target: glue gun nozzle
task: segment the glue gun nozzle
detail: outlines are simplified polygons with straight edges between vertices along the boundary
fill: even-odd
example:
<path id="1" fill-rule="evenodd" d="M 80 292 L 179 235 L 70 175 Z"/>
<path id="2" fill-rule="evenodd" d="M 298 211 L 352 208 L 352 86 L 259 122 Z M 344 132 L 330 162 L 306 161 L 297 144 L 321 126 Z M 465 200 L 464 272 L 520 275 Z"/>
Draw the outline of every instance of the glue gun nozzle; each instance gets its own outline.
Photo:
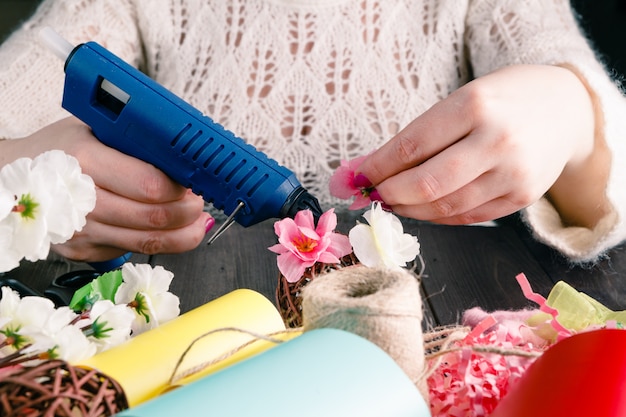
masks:
<path id="1" fill-rule="evenodd" d="M 240 201 L 238 205 L 235 209 L 224 222 L 213 234 L 207 241 L 207 245 L 210 245 L 230 227 L 235 221 L 235 217 L 238 212 L 244 207 L 244 203 Z"/>
<path id="2" fill-rule="evenodd" d="M 284 205 L 281 214 L 281 218 L 289 217 L 294 218 L 297 212 L 308 209 L 312 212 L 316 224 L 323 213 L 318 200 L 304 188 L 301 187 L 294 191 L 288 200 Z"/>
<path id="3" fill-rule="evenodd" d="M 318 200 L 305 189 L 302 186 L 293 191 L 283 206 L 279 215 L 280 218 L 285 218 L 287 217 L 294 218 L 299 211 L 309 209 L 312 213 L 316 224 L 323 213 Z M 244 207 L 244 203 L 240 202 L 233 212 L 229 216 L 220 226 L 207 241 L 207 245 L 210 245 L 230 227 L 235 221 L 236 214 Z"/>

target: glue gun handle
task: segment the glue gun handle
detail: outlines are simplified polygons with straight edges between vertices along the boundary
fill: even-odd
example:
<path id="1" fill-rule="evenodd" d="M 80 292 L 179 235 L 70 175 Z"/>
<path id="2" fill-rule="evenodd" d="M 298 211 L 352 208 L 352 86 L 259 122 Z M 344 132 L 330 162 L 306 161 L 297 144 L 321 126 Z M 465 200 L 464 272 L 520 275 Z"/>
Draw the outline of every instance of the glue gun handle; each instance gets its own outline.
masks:
<path id="1" fill-rule="evenodd" d="M 117 258 L 105 261 L 97 262 L 92 262 L 88 264 L 99 273 L 105 273 L 116 269 L 120 267 L 129 260 L 132 254 L 133 253 L 129 252 Z"/>

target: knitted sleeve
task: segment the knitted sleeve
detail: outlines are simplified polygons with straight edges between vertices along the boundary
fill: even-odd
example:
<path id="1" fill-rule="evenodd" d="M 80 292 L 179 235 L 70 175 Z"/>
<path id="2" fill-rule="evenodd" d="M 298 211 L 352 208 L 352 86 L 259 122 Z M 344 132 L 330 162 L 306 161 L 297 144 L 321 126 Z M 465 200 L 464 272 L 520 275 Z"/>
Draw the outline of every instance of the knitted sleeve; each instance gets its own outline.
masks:
<path id="1" fill-rule="evenodd" d="M 607 195 L 614 209 L 592 230 L 579 227 L 564 227 L 558 214 L 552 205 L 544 198 L 523 211 L 523 217 L 530 226 L 538 239 L 554 247 L 574 262 L 596 261 L 609 248 L 618 244 L 626 238 L 626 224 L 623 217 L 626 209 L 626 99 L 615 81 L 611 79 L 578 26 L 568 0 L 526 0 L 478 0 L 473 2 L 468 15 L 467 42 L 476 76 L 480 76 L 496 68 L 513 64 L 567 64 L 573 66 L 586 81 L 599 100 L 603 125 L 604 138 L 612 152 L 612 163 Z"/>
<path id="2" fill-rule="evenodd" d="M 73 44 L 93 40 L 101 42 L 104 46 L 134 65 L 141 65 L 141 50 L 134 12 L 129 0 L 44 0 L 32 17 L 10 36 L 0 47 L 0 139 L 10 139 L 23 137 L 50 123 L 69 115 L 61 106 L 63 87 L 63 62 L 43 46 L 39 40 L 39 30 L 48 25 Z"/>

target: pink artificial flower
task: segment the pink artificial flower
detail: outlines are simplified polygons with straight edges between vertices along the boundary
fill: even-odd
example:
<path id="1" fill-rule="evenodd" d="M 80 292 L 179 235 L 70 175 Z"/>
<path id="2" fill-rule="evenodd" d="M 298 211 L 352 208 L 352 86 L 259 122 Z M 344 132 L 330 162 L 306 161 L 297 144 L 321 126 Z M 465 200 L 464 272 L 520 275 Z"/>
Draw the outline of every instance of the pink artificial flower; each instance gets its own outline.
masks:
<path id="1" fill-rule="evenodd" d="M 343 199 L 349 199 L 354 197 L 354 200 L 348 209 L 357 210 L 369 206 L 373 197 L 380 198 L 379 193 L 373 193 L 375 189 L 369 180 L 362 174 L 355 175 L 358 168 L 368 155 L 347 161 L 342 159 L 340 165 L 330 179 L 329 186 L 331 195 Z"/>
<path id="2" fill-rule="evenodd" d="M 279 269 L 289 282 L 297 282 L 304 273 L 307 268 L 312 266 L 317 262 L 333 264 L 340 263 L 340 259 L 352 251 L 348 236 L 333 232 L 337 225 L 337 218 L 333 208 L 321 215 L 316 228 L 311 210 L 303 210 L 298 212 L 294 219 L 286 218 L 276 222 L 273 227 L 278 238 L 279 243 L 267 249 L 278 254 L 277 263 Z"/>

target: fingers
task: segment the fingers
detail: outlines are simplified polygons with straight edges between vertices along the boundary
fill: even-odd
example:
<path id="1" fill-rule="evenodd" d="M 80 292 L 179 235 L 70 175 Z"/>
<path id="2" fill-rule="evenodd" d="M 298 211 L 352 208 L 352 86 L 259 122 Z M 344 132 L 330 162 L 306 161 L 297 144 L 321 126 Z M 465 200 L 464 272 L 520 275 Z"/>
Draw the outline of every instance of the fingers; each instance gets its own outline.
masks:
<path id="1" fill-rule="evenodd" d="M 214 222 L 209 213 L 204 213 L 192 223 L 181 228 L 165 230 L 142 230 L 132 229 L 95 222 L 89 222 L 82 231 L 76 234 L 71 240 L 62 245 L 55 245 L 54 251 L 72 260 L 96 262 L 113 259 L 122 255 L 127 252 L 150 254 L 163 253 L 181 253 L 195 248 L 199 245 Z"/>
<path id="2" fill-rule="evenodd" d="M 21 145 L 22 156 L 35 156 L 49 149 L 60 149 L 77 158 L 84 173 L 90 176 L 99 187 L 130 199 L 146 202 L 161 202 L 179 200 L 186 192 L 185 188 L 175 183 L 166 175 L 152 165 L 118 151 L 103 144 L 94 137 L 89 127 L 74 117 L 68 117 L 45 127 L 24 140 L 16 142 Z"/>
<path id="3" fill-rule="evenodd" d="M 75 235 L 74 239 L 62 244 L 52 245 L 51 249 L 56 253 L 70 260 L 81 262 L 100 262 L 113 260 L 124 255 L 130 251 L 108 246 L 95 245 Z"/>
<path id="4" fill-rule="evenodd" d="M 443 150 L 420 165 L 411 167 L 377 184 L 376 188 L 388 205 L 410 204 L 424 204 L 434 202 L 462 188 L 490 170 L 498 163 L 489 153 L 485 152 L 482 158 L 470 157 L 479 149 L 486 147 L 484 139 L 477 135 L 470 135 L 463 140 Z"/>
<path id="5" fill-rule="evenodd" d="M 507 195 L 492 200 L 482 205 L 460 214 L 442 219 L 435 219 L 431 222 L 436 223 L 450 225 L 464 225 L 489 221 L 507 216 L 517 211 L 519 208 L 510 202 Z"/>
<path id="6" fill-rule="evenodd" d="M 369 179 L 384 202 L 400 215 L 447 224 L 467 224 L 501 217 L 528 206 L 545 194 L 562 170 L 568 155 L 563 149 L 573 146 L 567 141 L 570 136 L 555 128 L 556 120 L 551 113 L 562 105 L 561 101 L 553 99 L 551 90 L 542 83 L 536 85 L 538 71 L 553 74 L 553 67 L 541 68 L 521 66 L 490 74 L 469 83 L 429 109 L 378 150 L 370 154 L 359 167 L 359 172 Z M 547 100 L 552 104 L 538 105 Z M 536 97 L 546 97 L 541 102 Z"/>
<path id="7" fill-rule="evenodd" d="M 458 143 L 418 166 L 407 170 L 380 183 L 377 188 L 384 202 L 392 207 L 395 212 L 403 216 L 447 224 L 466 224 L 490 220 L 510 214 L 530 204 L 540 198 L 543 192 L 541 187 L 534 186 L 530 174 L 533 169 L 531 165 L 520 164 L 515 155 L 508 157 L 502 153 L 494 151 L 490 141 L 470 135 L 466 140 Z"/>
<path id="8" fill-rule="evenodd" d="M 412 122 L 387 143 L 367 157 L 359 167 L 359 172 L 365 175 L 373 184 L 377 184 L 394 175 L 421 164 L 466 136 L 472 131 L 474 118 L 469 110 L 473 107 L 467 105 L 467 98 L 456 92 L 436 104 Z"/>
<path id="9" fill-rule="evenodd" d="M 194 195 L 189 189 L 179 200 L 151 204 L 122 197 L 107 190 L 99 188 L 97 192 L 97 207 L 89 216 L 91 220 L 108 225 L 143 230 L 174 229 L 189 225 L 198 219 L 204 207 L 204 202 L 201 197 Z"/>
<path id="10" fill-rule="evenodd" d="M 210 216 L 206 213 L 198 217 L 195 222 L 187 226 L 176 229 L 164 230 L 152 230 L 148 231 L 123 228 L 99 223 L 95 223 L 92 232 L 97 234 L 110 245 L 128 251 L 147 254 L 166 253 L 178 253 L 193 249 L 198 246 L 206 235 L 206 225 Z"/>
<path id="11" fill-rule="evenodd" d="M 178 200 L 159 203 L 147 203 L 130 199 L 103 189 L 97 189 L 97 205 L 93 212 L 88 215 L 88 221 L 83 231 L 74 236 L 65 249 L 64 256 L 73 259 L 79 258 L 94 261 L 104 260 L 119 256 L 120 250 L 147 254 L 164 253 L 178 253 L 193 249 L 199 245 L 206 233 L 213 226 L 214 221 L 208 213 L 203 212 L 204 203 L 201 198 L 188 191 Z"/>
<path id="12" fill-rule="evenodd" d="M 214 222 L 208 213 L 203 212 L 204 204 L 202 199 L 174 182 L 165 174 L 153 166 L 133 157 L 124 154 L 101 143 L 93 136 L 89 127 L 74 118 L 67 118 L 44 129 L 30 141 L 37 147 L 44 149 L 51 146 L 64 150 L 77 158 L 84 173 L 93 179 L 97 188 L 96 208 L 87 216 L 87 225 L 68 242 L 55 246 L 54 250 L 69 259 L 91 261 L 111 260 L 129 251 L 148 254 L 161 253 L 178 253 L 193 249 L 200 243 Z"/>
<path id="13" fill-rule="evenodd" d="M 93 137 L 86 149 L 81 151 L 79 158 L 86 174 L 91 176 L 96 184 L 102 188 L 129 199 L 144 202 L 161 202 L 178 200 L 186 193 L 186 189 L 175 183 L 166 175 L 155 167 L 136 158 L 129 156 L 102 144 Z"/>
<path id="14" fill-rule="evenodd" d="M 500 174 L 492 171 L 481 176 L 458 190 L 431 202 L 420 204 L 401 204 L 391 206 L 394 212 L 405 217 L 416 218 L 443 224 L 467 224 L 489 220 L 511 214 L 521 207 L 530 204 L 531 196 L 524 197 L 511 192 Z"/>

